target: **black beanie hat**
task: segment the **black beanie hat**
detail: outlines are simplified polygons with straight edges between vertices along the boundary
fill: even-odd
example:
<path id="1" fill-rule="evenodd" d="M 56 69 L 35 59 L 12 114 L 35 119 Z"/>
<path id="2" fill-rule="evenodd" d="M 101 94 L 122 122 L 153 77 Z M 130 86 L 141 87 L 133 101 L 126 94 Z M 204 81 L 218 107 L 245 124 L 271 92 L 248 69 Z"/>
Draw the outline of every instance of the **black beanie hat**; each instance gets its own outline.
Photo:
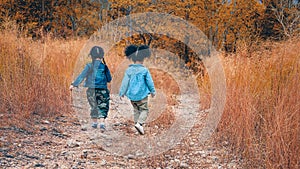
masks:
<path id="1" fill-rule="evenodd" d="M 93 60 L 94 59 L 98 58 L 102 59 L 104 55 L 104 52 L 102 48 L 98 46 L 95 46 L 91 49 L 90 54 Z"/>

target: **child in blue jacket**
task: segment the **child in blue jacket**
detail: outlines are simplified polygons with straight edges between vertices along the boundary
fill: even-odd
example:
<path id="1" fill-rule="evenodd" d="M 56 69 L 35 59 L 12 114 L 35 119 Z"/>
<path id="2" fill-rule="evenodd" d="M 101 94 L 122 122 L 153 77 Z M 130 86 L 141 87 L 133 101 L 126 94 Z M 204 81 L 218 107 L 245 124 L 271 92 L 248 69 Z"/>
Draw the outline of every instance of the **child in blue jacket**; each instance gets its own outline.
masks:
<path id="1" fill-rule="evenodd" d="M 102 48 L 98 46 L 94 46 L 90 51 L 90 55 L 92 59 L 92 62 L 87 64 L 84 69 L 81 73 L 71 85 L 70 88 L 71 91 L 74 87 L 78 87 L 81 82 L 85 79 L 84 87 L 88 88 L 86 92 L 88 101 L 91 108 L 90 114 L 92 121 L 92 127 L 97 128 L 98 123 L 98 119 L 100 119 L 100 129 L 105 129 L 105 120 L 107 116 L 109 109 L 110 92 L 107 87 L 107 83 L 111 82 L 112 78 L 110 72 L 110 71 L 105 63 L 104 58 L 104 52 Z"/>
<path id="2" fill-rule="evenodd" d="M 151 53 L 148 46 L 144 45 L 137 47 L 130 45 L 125 49 L 125 55 L 135 63 L 130 65 L 129 66 L 125 73 L 120 89 L 119 95 L 122 97 L 127 96 L 131 101 L 131 103 L 134 109 L 134 119 L 135 127 L 140 134 L 144 134 L 143 124 L 144 124 L 148 116 L 149 111 L 148 106 L 148 96 L 150 93 L 153 98 L 156 93 L 153 80 L 149 71 L 146 67 L 143 66 L 143 62 L 145 58 L 150 57 Z"/>

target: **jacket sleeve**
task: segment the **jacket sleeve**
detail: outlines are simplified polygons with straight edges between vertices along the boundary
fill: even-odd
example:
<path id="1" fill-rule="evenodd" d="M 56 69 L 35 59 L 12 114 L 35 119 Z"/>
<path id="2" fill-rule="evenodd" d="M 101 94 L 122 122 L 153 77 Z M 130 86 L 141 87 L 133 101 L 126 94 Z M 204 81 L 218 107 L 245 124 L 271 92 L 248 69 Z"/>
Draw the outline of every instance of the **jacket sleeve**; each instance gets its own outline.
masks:
<path id="1" fill-rule="evenodd" d="M 112 78 L 109 68 L 105 65 L 105 70 L 106 78 L 108 83 L 111 82 Z"/>
<path id="2" fill-rule="evenodd" d="M 155 94 L 156 92 L 153 80 L 149 71 L 150 70 L 147 70 L 146 77 L 146 83 L 148 87 L 148 88 L 152 94 Z"/>
<path id="3" fill-rule="evenodd" d="M 122 81 L 120 89 L 119 96 L 124 96 L 127 92 L 129 86 L 129 82 L 130 78 L 127 72 L 126 71 Z"/>
<path id="4" fill-rule="evenodd" d="M 90 67 L 89 64 L 87 64 L 84 69 L 80 74 L 75 80 L 73 83 L 71 83 L 73 86 L 78 87 L 81 82 L 85 79 L 89 72 Z"/>

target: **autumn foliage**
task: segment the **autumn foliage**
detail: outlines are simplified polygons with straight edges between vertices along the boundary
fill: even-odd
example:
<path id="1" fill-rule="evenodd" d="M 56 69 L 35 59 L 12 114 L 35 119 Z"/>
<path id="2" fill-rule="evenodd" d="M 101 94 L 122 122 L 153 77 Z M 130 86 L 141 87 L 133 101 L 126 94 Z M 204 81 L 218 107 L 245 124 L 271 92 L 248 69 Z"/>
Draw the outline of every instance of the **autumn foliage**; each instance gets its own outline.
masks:
<path id="1" fill-rule="evenodd" d="M 168 13 L 182 18 L 193 24 L 203 31 L 213 43 L 216 47 L 230 51 L 235 51 L 237 43 L 241 40 L 246 41 L 251 45 L 259 40 L 268 38 L 275 39 L 282 39 L 286 37 L 290 37 L 299 33 L 299 1 L 267 0 L 250 0 L 246 1 L 242 0 L 213 0 L 191 1 L 175 1 L 171 0 L 159 1 L 141 1 L 137 0 L 131 1 L 121 0 L 113 0 L 109 1 L 105 0 L 55 0 L 57 1 L 47 0 L 37 1 L 31 0 L 25 1 L 5 0 L 0 2 L 0 22 L 2 23 L 8 20 L 13 20 L 19 25 L 19 29 L 23 30 L 26 35 L 39 38 L 46 33 L 50 33 L 56 37 L 89 36 L 94 32 L 110 21 L 121 17 L 136 13 L 149 12 Z"/>

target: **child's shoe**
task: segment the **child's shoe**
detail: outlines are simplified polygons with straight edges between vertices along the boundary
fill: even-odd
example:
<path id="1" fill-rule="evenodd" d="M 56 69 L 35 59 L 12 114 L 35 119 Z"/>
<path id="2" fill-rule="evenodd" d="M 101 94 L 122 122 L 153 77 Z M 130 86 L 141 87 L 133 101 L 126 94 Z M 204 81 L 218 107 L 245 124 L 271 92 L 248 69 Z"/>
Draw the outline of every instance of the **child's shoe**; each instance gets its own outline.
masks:
<path id="1" fill-rule="evenodd" d="M 140 134 L 143 135 L 144 135 L 144 131 L 143 126 L 138 123 L 137 124 L 136 122 L 135 127 Z"/>
<path id="2" fill-rule="evenodd" d="M 106 128 L 104 123 L 100 123 L 100 128 L 101 130 L 105 130 Z"/>
<path id="3" fill-rule="evenodd" d="M 97 126 L 98 124 L 94 122 L 92 124 L 92 128 L 97 128 Z"/>

